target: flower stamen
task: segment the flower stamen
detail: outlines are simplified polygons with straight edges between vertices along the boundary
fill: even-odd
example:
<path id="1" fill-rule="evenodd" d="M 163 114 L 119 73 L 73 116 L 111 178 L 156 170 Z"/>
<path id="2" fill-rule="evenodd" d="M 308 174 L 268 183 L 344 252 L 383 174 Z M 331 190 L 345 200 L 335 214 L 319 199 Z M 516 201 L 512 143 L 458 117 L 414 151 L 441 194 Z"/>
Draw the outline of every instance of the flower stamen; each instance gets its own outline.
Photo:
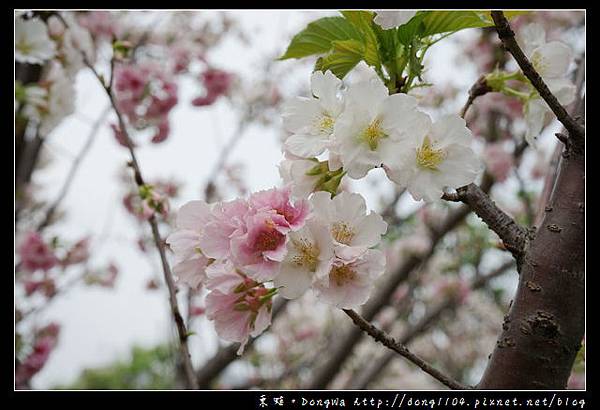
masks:
<path id="1" fill-rule="evenodd" d="M 373 151 L 377 149 L 379 140 L 383 138 L 387 137 L 387 135 L 383 130 L 381 126 L 382 121 L 379 117 L 370 124 L 365 128 L 361 134 L 361 138 L 368 144 L 369 148 Z"/>
<path id="2" fill-rule="evenodd" d="M 337 242 L 347 245 L 349 245 L 356 234 L 355 230 L 348 224 L 345 222 L 335 222 L 332 226 L 331 231 L 332 235 Z"/>
<path id="3" fill-rule="evenodd" d="M 446 155 L 445 151 L 442 149 L 435 149 L 431 143 L 430 138 L 426 136 L 421 147 L 416 149 L 416 162 L 419 167 L 434 171 L 438 171 L 438 167 L 441 162 L 445 159 Z"/>
<path id="4" fill-rule="evenodd" d="M 347 283 L 353 281 L 356 277 L 356 272 L 347 265 L 343 265 L 339 266 L 333 266 L 330 272 L 330 279 L 334 281 L 337 286 L 342 286 Z"/>

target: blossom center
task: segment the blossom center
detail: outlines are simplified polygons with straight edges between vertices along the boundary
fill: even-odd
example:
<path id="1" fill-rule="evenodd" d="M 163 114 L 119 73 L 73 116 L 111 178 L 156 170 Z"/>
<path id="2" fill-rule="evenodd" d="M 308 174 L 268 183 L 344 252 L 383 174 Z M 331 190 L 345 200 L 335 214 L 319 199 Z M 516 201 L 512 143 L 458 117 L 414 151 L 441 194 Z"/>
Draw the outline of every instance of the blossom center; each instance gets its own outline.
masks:
<path id="1" fill-rule="evenodd" d="M 320 118 L 318 122 L 318 126 L 317 127 L 322 134 L 329 135 L 333 133 L 333 132 L 335 121 L 329 114 L 323 114 Z"/>
<path id="2" fill-rule="evenodd" d="M 284 235 L 278 231 L 274 229 L 268 229 L 260 232 L 256 239 L 255 246 L 255 250 L 260 252 L 276 250 L 279 245 L 284 237 Z"/>
<path id="3" fill-rule="evenodd" d="M 347 283 L 353 281 L 356 277 L 356 272 L 347 265 L 343 265 L 339 266 L 333 266 L 330 272 L 330 278 L 334 281 L 337 286 L 342 286 Z"/>
<path id="4" fill-rule="evenodd" d="M 317 266 L 318 262 L 318 257 L 320 253 L 319 249 L 311 242 L 305 238 L 291 240 L 298 254 L 292 257 L 292 261 L 299 267 L 306 267 L 312 272 L 316 271 Z"/>
<path id="5" fill-rule="evenodd" d="M 445 159 L 446 155 L 445 151 L 441 149 L 435 149 L 430 141 L 429 137 L 425 137 L 425 138 L 421 147 L 416 149 L 416 162 L 419 167 L 434 171 L 437 171 L 440 163 Z"/>
<path id="6" fill-rule="evenodd" d="M 362 131 L 361 136 L 363 140 L 367 143 L 369 147 L 372 151 L 376 150 L 378 146 L 379 140 L 388 136 L 383 130 L 381 126 L 382 121 L 379 117 L 372 122 Z"/>
<path id="7" fill-rule="evenodd" d="M 548 67 L 548 64 L 543 58 L 540 52 L 534 52 L 531 58 L 531 62 L 533 66 L 536 70 L 541 76 L 546 71 Z"/>
<path id="8" fill-rule="evenodd" d="M 335 222 L 332 226 L 331 231 L 332 235 L 337 242 L 347 245 L 349 245 L 356 233 L 354 229 L 350 225 L 345 222 Z"/>

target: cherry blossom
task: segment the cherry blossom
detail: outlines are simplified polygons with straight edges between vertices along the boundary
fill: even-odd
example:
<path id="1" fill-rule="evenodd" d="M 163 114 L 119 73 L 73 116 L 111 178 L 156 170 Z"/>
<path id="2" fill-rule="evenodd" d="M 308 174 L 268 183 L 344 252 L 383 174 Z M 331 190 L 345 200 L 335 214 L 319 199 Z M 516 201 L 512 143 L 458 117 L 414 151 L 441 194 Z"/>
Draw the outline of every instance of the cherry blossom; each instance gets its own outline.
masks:
<path id="1" fill-rule="evenodd" d="M 575 98 L 575 86 L 566 76 L 573 58 L 572 48 L 561 42 L 557 41 L 546 42 L 546 32 L 540 24 L 533 23 L 523 28 L 521 34 L 524 51 L 527 56 L 550 90 L 562 105 L 569 105 Z M 533 97 L 528 99 L 524 109 L 525 119 L 527 124 L 526 141 L 533 146 L 543 127 L 546 115 L 552 111 L 536 92 Z"/>
<path id="2" fill-rule="evenodd" d="M 385 256 L 381 251 L 374 249 L 370 249 L 357 257 L 350 260 L 335 259 L 332 264 L 328 275 L 324 278 L 316 282 L 314 288 L 319 299 L 324 302 L 343 309 L 351 309 L 356 308 L 366 302 L 374 285 L 375 281 L 385 270 L 386 261 Z"/>
<path id="3" fill-rule="evenodd" d="M 397 27 L 406 23 L 416 14 L 416 10 L 389 11 L 378 10 L 375 17 L 373 21 L 384 29 L 391 29 Z"/>
<path id="4" fill-rule="evenodd" d="M 225 340 L 242 343 L 237 353 L 241 355 L 250 336 L 256 336 L 263 332 L 269 325 L 271 321 L 272 298 L 273 291 L 239 273 L 232 273 L 238 275 L 237 286 L 229 292 L 224 292 L 218 289 L 213 290 L 206 296 L 206 315 L 208 319 L 214 321 L 217 334 Z"/>
<path id="5" fill-rule="evenodd" d="M 338 78 L 329 71 L 325 72 L 315 71 L 311 77 L 311 88 L 314 98 L 298 97 L 284 104 L 282 117 L 285 129 L 293 134 L 285 140 L 284 146 L 290 153 L 303 158 L 310 158 L 322 154 L 328 147 L 337 119 L 343 109 L 343 101 L 338 93 L 342 83 Z"/>
<path id="6" fill-rule="evenodd" d="M 15 21 L 15 60 L 22 63 L 41 64 L 45 61 L 50 59 L 56 55 L 56 44 L 49 38 L 47 25 L 38 18 L 32 18 L 27 20 L 18 17 Z"/>
<path id="7" fill-rule="evenodd" d="M 33 272 L 39 270 L 48 271 L 58 263 L 58 260 L 53 251 L 45 242 L 39 233 L 35 232 L 28 232 L 25 236 L 18 248 L 19 255 L 22 266 L 26 271 Z"/>
<path id="8" fill-rule="evenodd" d="M 275 287 L 280 288 L 279 293 L 283 296 L 290 299 L 297 298 L 307 290 L 317 278 L 321 278 L 328 274 L 333 258 L 333 243 L 328 227 L 314 220 L 310 220 L 300 231 L 289 233 L 286 258 L 282 261 L 279 272 L 274 281 Z"/>
<path id="9" fill-rule="evenodd" d="M 177 276 L 179 281 L 188 285 L 193 288 L 198 288 L 206 278 L 205 269 L 209 260 L 202 252 L 200 245 L 200 236 L 206 223 L 211 220 L 210 207 L 205 201 L 191 201 L 182 206 L 178 213 L 176 223 L 178 229 L 167 237 L 166 241 L 175 254 L 176 259 L 173 268 L 173 273 Z"/>
<path id="10" fill-rule="evenodd" d="M 473 182 L 483 169 L 482 163 L 471 148 L 472 135 L 470 131 L 465 125 L 465 121 L 457 115 L 447 115 L 433 124 L 427 115 L 428 123 L 422 124 L 420 128 L 414 130 L 413 134 L 403 140 L 401 144 L 391 147 L 393 156 L 397 160 L 390 166 L 385 166 L 388 177 L 402 187 L 406 187 L 415 200 L 423 200 L 430 202 L 437 200 L 442 196 L 445 188 L 457 188 Z"/>
<path id="11" fill-rule="evenodd" d="M 423 113 L 416 110 L 417 101 L 414 97 L 403 94 L 388 95 L 388 89 L 371 68 L 372 73 L 369 78 L 350 86 L 346 94 L 346 107 L 336 122 L 333 135 L 334 141 L 334 147 L 332 151 L 339 155 L 344 169 L 351 178 L 359 179 L 365 176 L 370 169 L 378 167 L 387 162 L 393 163 L 398 160 L 389 154 L 403 148 L 399 144 L 400 139 L 408 134 L 417 133 L 427 126 L 427 116 Z"/>
<path id="12" fill-rule="evenodd" d="M 387 231 L 387 224 L 380 215 L 374 212 L 367 213 L 365 199 L 359 194 L 355 193 L 343 192 L 333 198 L 326 192 L 315 192 L 311 198 L 311 202 L 314 208 L 314 218 L 326 226 L 335 245 L 335 252 L 337 256 L 350 259 L 379 243 L 382 235 Z"/>

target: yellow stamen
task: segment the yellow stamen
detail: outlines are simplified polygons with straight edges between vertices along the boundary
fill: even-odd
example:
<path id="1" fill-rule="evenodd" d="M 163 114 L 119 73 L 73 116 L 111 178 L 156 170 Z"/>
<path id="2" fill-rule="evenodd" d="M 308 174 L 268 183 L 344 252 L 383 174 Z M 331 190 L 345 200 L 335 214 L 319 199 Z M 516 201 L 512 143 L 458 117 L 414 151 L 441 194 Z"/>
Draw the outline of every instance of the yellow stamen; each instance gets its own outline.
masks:
<path id="1" fill-rule="evenodd" d="M 292 261 L 299 267 L 306 267 L 312 272 L 316 271 L 317 266 L 318 262 L 318 257 L 320 253 L 319 249 L 311 242 L 305 238 L 298 239 L 292 239 L 292 243 L 297 250 L 298 254 L 292 257 Z"/>
<path id="2" fill-rule="evenodd" d="M 343 265 L 341 266 L 333 266 L 330 272 L 330 278 L 334 281 L 337 286 L 342 286 L 347 283 L 353 281 L 356 277 L 356 272 L 351 269 L 348 265 Z"/>
<path id="3" fill-rule="evenodd" d="M 335 121 L 331 116 L 327 114 L 323 114 L 320 118 L 318 122 L 318 128 L 321 132 L 322 133 L 328 135 L 332 134 L 333 132 Z"/>
<path id="4" fill-rule="evenodd" d="M 416 159 L 417 165 L 428 170 L 437 171 L 440 163 L 445 159 L 446 155 L 445 151 L 441 149 L 435 149 L 431 143 L 430 138 L 426 136 L 421 147 L 416 149 Z"/>
<path id="5" fill-rule="evenodd" d="M 331 232 L 334 238 L 337 242 L 349 245 L 352 240 L 356 234 L 354 230 L 350 225 L 345 222 L 336 222 L 332 225 Z"/>
<path id="6" fill-rule="evenodd" d="M 377 149 L 379 140 L 388 136 L 381 127 L 382 119 L 376 119 L 363 130 L 361 134 L 361 138 L 368 144 L 370 149 L 373 151 Z"/>

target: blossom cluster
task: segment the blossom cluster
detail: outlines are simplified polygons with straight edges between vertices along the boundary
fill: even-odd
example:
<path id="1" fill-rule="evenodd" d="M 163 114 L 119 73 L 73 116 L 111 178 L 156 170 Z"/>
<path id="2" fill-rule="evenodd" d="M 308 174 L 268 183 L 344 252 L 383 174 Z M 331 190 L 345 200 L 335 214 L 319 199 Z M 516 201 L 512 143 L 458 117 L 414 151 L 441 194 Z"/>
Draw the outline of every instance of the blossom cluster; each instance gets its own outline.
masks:
<path id="1" fill-rule="evenodd" d="M 570 66 L 573 61 L 573 53 L 569 46 L 559 41 L 546 42 L 546 34 L 543 26 L 537 23 L 533 23 L 524 27 L 521 32 L 521 36 L 524 52 L 549 89 L 563 106 L 569 104 L 575 100 L 575 86 L 567 76 Z M 527 125 L 526 139 L 530 145 L 535 145 L 535 141 L 542 130 L 546 116 L 552 111 L 530 84 L 530 95 L 527 99 L 524 109 L 524 114 Z"/>
<path id="2" fill-rule="evenodd" d="M 297 186 L 298 194 L 327 188 L 322 187 L 324 175 L 331 177 L 333 172 L 340 179 L 344 174 L 354 179 L 363 178 L 373 168 L 382 167 L 390 179 L 410 192 L 415 200 L 435 201 L 441 198 L 445 190 L 459 187 L 473 182 L 482 170 L 482 163 L 471 148 L 472 136 L 463 119 L 456 115 L 447 115 L 433 122 L 429 115 L 419 110 L 415 98 L 405 94 L 389 95 L 389 91 L 373 69 L 367 78 L 343 88 L 342 81 L 330 72 L 314 72 L 311 78 L 312 98 L 299 97 L 287 103 L 283 110 L 284 127 L 292 134 L 285 141 L 286 158 L 280 167 L 282 177 Z M 323 167 L 323 173 L 315 168 L 315 161 L 326 154 L 326 161 L 319 162 Z"/>
<path id="3" fill-rule="evenodd" d="M 158 66 L 149 64 L 141 65 L 130 64 L 118 66 L 115 70 L 115 86 L 117 106 L 132 126 L 138 130 L 153 127 L 155 131 L 151 139 L 153 143 L 163 142 L 168 136 L 170 131 L 169 114 L 178 101 L 177 92 L 177 84 L 171 80 L 171 76 L 163 72 Z M 128 146 L 124 134 L 118 125 L 112 125 L 117 140 L 121 145 Z"/>
<path id="4" fill-rule="evenodd" d="M 316 192 L 308 199 L 291 197 L 291 186 L 252 193 L 249 198 L 211 204 L 201 201 L 192 201 L 181 207 L 177 216 L 177 230 L 167 237 L 167 242 L 175 255 L 174 273 L 179 281 L 196 289 L 203 285 L 210 291 L 206 298 L 206 316 L 214 321 L 217 333 L 224 339 L 241 343 L 240 353 L 250 336 L 259 335 L 270 323 L 273 296 L 277 293 L 288 299 L 300 297 L 310 288 L 324 302 L 342 308 L 354 308 L 365 303 L 376 279 L 385 270 L 385 256 L 375 248 L 388 227 L 379 214 L 372 212 L 367 214 L 364 198 L 358 194 L 344 192 L 332 198 L 329 192 Z"/>

